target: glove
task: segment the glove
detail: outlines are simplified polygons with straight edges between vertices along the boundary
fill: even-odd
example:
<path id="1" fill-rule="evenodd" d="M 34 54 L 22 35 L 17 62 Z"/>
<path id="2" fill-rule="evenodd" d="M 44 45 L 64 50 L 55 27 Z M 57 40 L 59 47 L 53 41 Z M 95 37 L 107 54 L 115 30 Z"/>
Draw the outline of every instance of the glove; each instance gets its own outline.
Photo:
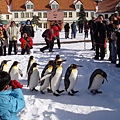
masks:
<path id="1" fill-rule="evenodd" d="M 24 86 L 19 82 L 16 80 L 11 80 L 10 85 L 11 87 L 12 85 L 12 89 L 21 88 Z"/>

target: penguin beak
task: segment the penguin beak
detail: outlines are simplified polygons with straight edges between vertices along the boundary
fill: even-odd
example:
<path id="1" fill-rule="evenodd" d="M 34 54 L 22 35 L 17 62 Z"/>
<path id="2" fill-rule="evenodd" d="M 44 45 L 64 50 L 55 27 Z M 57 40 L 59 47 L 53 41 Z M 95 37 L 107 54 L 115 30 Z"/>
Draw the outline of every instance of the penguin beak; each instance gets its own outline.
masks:
<path id="1" fill-rule="evenodd" d="M 7 60 L 7 62 L 11 61 L 12 60 Z"/>
<path id="2" fill-rule="evenodd" d="M 78 67 L 82 67 L 84 66 L 78 65 L 76 66 Z"/>
<path id="3" fill-rule="evenodd" d="M 62 62 L 68 61 L 66 60 L 62 60 Z"/>

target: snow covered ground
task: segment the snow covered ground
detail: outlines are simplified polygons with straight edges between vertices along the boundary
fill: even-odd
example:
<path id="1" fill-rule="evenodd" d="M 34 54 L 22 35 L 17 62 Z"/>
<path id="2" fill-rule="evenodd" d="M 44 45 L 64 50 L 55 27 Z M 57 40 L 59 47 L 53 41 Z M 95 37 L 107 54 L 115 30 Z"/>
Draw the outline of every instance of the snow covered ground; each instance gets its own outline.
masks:
<path id="1" fill-rule="evenodd" d="M 54 96 L 52 93 L 47 93 L 47 90 L 44 95 L 39 92 L 40 87 L 38 83 L 38 87 L 37 85 L 38 92 L 34 91 L 30 91 L 26 84 L 27 84 L 26 72 L 28 61 L 30 55 L 20 55 L 20 47 L 19 50 L 18 55 L 5 56 L 1 56 L 0 59 L 0 63 L 3 59 L 12 60 L 8 62 L 9 66 L 10 67 L 12 63 L 16 60 L 20 62 L 19 67 L 23 72 L 23 77 L 21 77 L 20 82 L 24 85 L 23 87 L 23 91 L 26 103 L 26 107 L 19 113 L 20 120 L 120 120 L 120 68 L 116 68 L 114 64 L 111 64 L 108 60 L 108 51 L 105 58 L 106 59 L 101 61 L 92 59 L 93 58 L 95 53 L 93 53 L 95 52 L 90 50 L 91 46 L 91 42 L 87 43 L 79 42 L 80 43 L 63 44 L 61 45 L 61 49 L 58 49 L 57 45 L 55 43 L 54 50 L 56 52 L 48 52 L 48 49 L 45 53 L 41 53 L 39 49 L 45 45 L 34 46 L 33 49 L 34 52 L 33 55 L 35 58 L 36 62 L 40 64 L 38 67 L 39 67 L 39 72 L 41 75 L 41 72 L 49 60 L 53 60 L 55 58 L 56 54 L 60 55 L 62 59 L 66 59 L 68 60 L 64 63 L 63 64 L 63 71 L 62 80 L 60 88 L 64 90 L 64 83 L 63 83 L 65 72 L 68 66 L 73 63 L 84 66 L 80 68 L 78 68 L 79 73 L 78 76 L 78 80 L 76 85 L 74 89 L 80 91 L 73 96 L 69 96 L 66 92 L 62 93 L 59 97 Z M 101 94 L 93 95 L 89 92 L 87 88 L 89 83 L 89 78 L 93 71 L 98 68 L 100 68 L 106 72 L 108 76 L 108 82 L 105 81 L 102 85 L 100 89 L 103 93 Z M 41 35 L 41 32 L 36 31 L 36 35 L 34 39 L 34 43 L 44 42 L 42 37 L 37 37 Z M 62 41 L 73 40 L 71 39 L 64 39 L 64 32 L 61 32 L 60 36 Z M 81 39 L 85 37 L 81 34 L 77 33 L 77 38 L 74 40 L 83 40 Z"/>

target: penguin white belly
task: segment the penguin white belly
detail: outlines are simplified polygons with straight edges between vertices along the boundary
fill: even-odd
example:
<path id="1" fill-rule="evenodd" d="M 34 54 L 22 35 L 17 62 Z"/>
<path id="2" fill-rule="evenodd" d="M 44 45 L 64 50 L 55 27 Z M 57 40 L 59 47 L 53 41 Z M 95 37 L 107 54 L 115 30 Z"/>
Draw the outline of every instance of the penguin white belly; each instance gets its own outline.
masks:
<path id="1" fill-rule="evenodd" d="M 3 71 L 8 72 L 9 71 L 8 66 L 4 66 L 3 69 Z"/>
<path id="2" fill-rule="evenodd" d="M 100 87 L 104 79 L 101 75 L 96 75 L 96 76 L 93 81 L 90 88 L 89 87 L 90 92 L 92 90 L 98 90 Z"/>
<path id="3" fill-rule="evenodd" d="M 69 77 L 70 84 L 67 90 L 67 92 L 70 92 L 74 87 L 76 83 L 77 79 L 78 72 L 76 68 L 74 71 L 73 69 Z"/>
<path id="4" fill-rule="evenodd" d="M 16 69 L 13 68 L 10 73 L 11 79 L 12 80 L 18 80 L 19 82 L 19 71 L 20 70 Z"/>
<path id="5" fill-rule="evenodd" d="M 51 88 L 54 94 L 56 91 L 56 89 L 57 91 L 60 85 L 62 72 L 62 67 L 58 67 L 56 71 L 56 73 L 52 79 L 51 80 Z"/>
<path id="6" fill-rule="evenodd" d="M 43 85 L 40 86 L 40 90 L 42 90 L 46 89 L 49 85 L 50 81 L 49 77 L 45 79 Z M 52 68 L 54 67 L 51 67 L 47 69 L 44 75 L 48 75 L 47 74 L 52 72 Z"/>
<path id="7" fill-rule="evenodd" d="M 30 77 L 29 87 L 31 90 L 37 86 L 38 85 L 39 75 L 39 71 L 38 70 L 34 70 Z"/>

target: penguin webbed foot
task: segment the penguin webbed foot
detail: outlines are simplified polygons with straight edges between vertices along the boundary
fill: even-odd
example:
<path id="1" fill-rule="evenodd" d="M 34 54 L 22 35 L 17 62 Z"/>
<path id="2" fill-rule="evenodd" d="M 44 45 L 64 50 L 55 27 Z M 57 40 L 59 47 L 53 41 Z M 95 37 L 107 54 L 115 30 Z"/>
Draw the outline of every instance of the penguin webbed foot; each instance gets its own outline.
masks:
<path id="1" fill-rule="evenodd" d="M 52 94 L 56 96 L 57 97 L 61 95 L 54 93 Z"/>
<path id="2" fill-rule="evenodd" d="M 74 94 L 69 92 L 68 91 L 68 95 L 73 96 L 74 96 Z"/>
<path id="3" fill-rule="evenodd" d="M 41 94 L 45 94 L 46 93 L 41 90 L 41 92 L 40 90 Z"/>
<path id="4" fill-rule="evenodd" d="M 76 91 L 72 90 L 70 91 L 74 94 L 79 92 L 80 91 Z"/>
<path id="5" fill-rule="evenodd" d="M 97 94 L 101 94 L 103 92 L 96 90 L 92 90 L 90 91 L 93 95 Z"/>
<path id="6" fill-rule="evenodd" d="M 52 93 L 52 90 L 48 88 L 47 87 L 47 91 L 48 93 Z"/>
<path id="7" fill-rule="evenodd" d="M 37 93 L 38 90 L 34 88 L 30 90 L 32 91 L 36 91 Z"/>
<path id="8" fill-rule="evenodd" d="M 57 90 L 58 93 L 60 93 L 64 92 L 64 90 Z"/>

